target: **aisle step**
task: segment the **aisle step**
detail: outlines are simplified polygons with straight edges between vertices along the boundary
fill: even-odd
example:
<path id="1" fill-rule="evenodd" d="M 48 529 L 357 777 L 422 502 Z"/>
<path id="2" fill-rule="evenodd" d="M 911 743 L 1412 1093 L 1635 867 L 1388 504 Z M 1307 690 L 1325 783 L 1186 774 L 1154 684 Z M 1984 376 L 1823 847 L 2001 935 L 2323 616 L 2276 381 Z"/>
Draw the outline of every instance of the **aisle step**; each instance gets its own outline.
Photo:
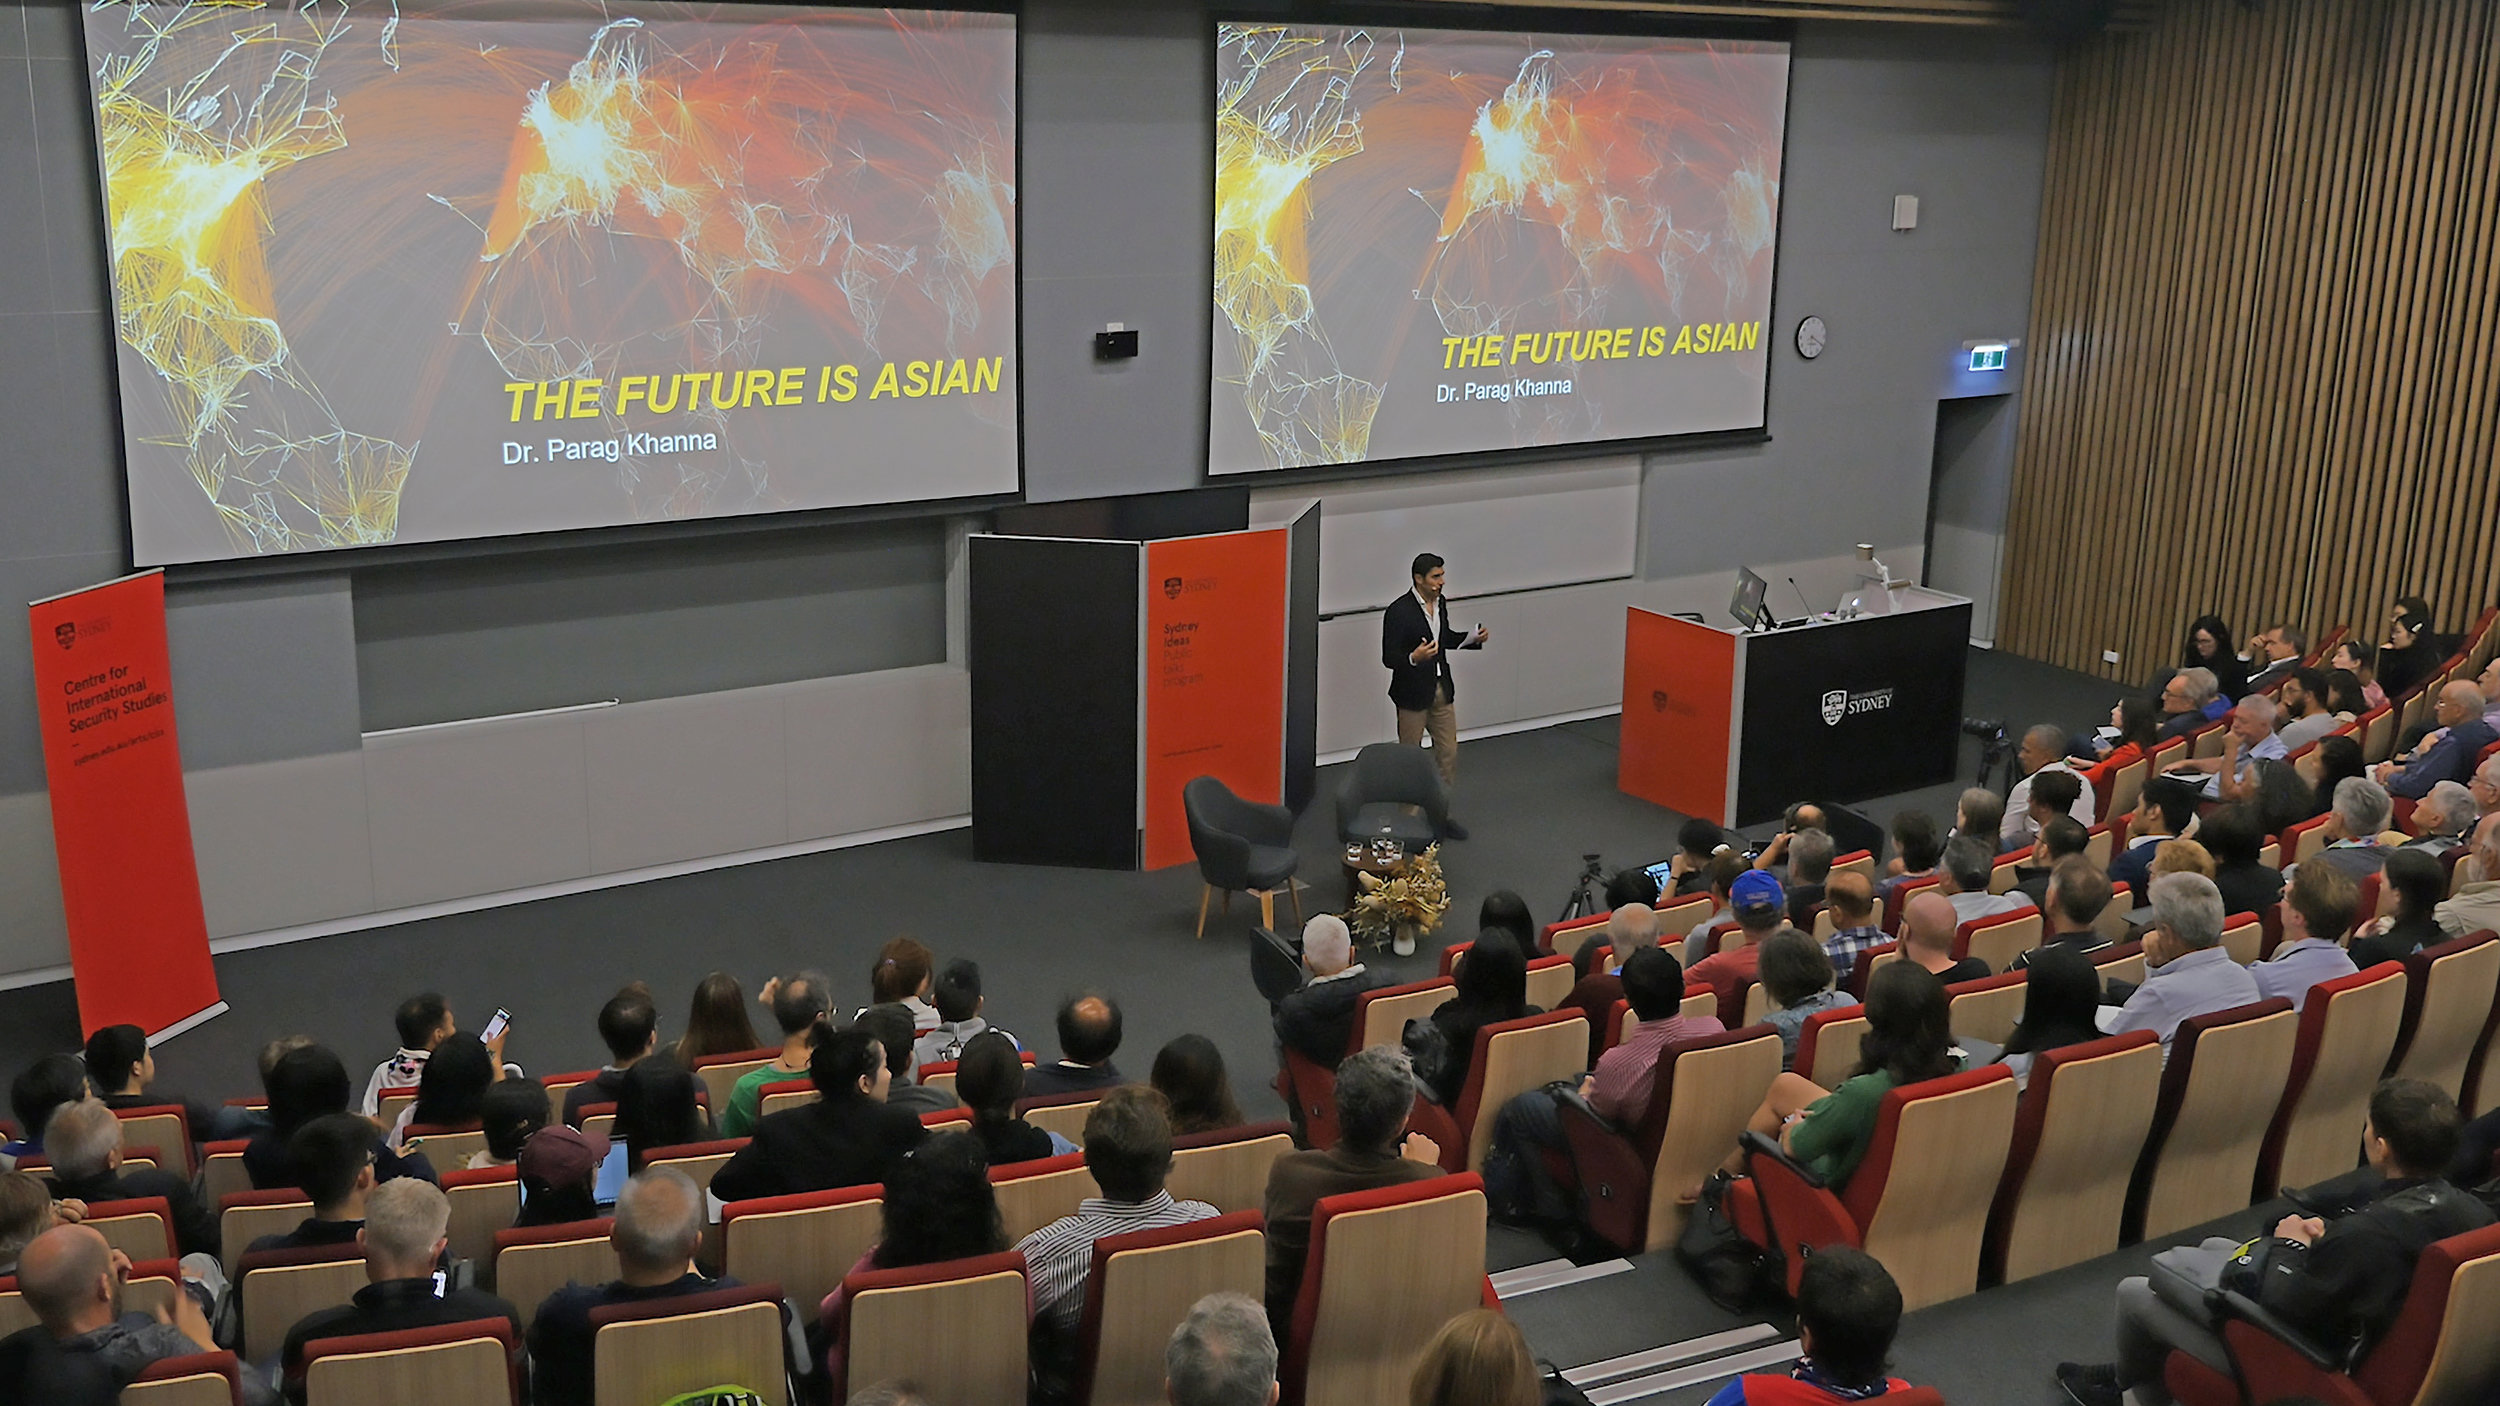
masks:
<path id="1" fill-rule="evenodd" d="M 1618 1258 L 1583 1266 L 1566 1259 L 1556 1259 L 1520 1267 L 1490 1276 L 1496 1295 L 1506 1300 L 1527 1294 L 1629 1272 L 1633 1266 L 1627 1259 Z"/>
<path id="2" fill-rule="evenodd" d="M 1591 1406 L 1611 1406 L 1706 1382 L 1721 1380 L 1760 1368 L 1793 1361 L 1800 1355 L 1801 1342 L 1791 1339 L 1771 1346 L 1646 1376 L 1634 1377 L 1587 1392 Z"/>
<path id="3" fill-rule="evenodd" d="M 1595 1362 L 1562 1372 L 1565 1381 L 1582 1388 L 1700 1358 L 1711 1357 L 1779 1336 L 1776 1328 L 1767 1323 L 1749 1325 Z"/>

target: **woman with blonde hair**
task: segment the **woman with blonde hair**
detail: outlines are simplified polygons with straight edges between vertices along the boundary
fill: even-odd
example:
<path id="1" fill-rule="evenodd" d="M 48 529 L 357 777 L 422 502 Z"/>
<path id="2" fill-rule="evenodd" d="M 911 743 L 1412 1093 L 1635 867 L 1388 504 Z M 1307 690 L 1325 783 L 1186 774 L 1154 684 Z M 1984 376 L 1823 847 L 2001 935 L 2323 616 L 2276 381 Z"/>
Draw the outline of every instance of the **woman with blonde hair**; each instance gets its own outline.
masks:
<path id="1" fill-rule="evenodd" d="M 2200 842 L 2190 839 L 2176 839 L 2166 841 L 2157 846 L 2150 867 L 2152 877 L 2175 872 L 2197 873 L 2209 879 L 2215 877 L 2218 865 L 2209 850 Z"/>
<path id="2" fill-rule="evenodd" d="M 1538 1374 L 1523 1334 L 1507 1317 L 1494 1310 L 1478 1308 L 1449 1319 L 1426 1347 L 1410 1384 L 1409 1406 L 1538 1406 L 1542 1395 Z"/>

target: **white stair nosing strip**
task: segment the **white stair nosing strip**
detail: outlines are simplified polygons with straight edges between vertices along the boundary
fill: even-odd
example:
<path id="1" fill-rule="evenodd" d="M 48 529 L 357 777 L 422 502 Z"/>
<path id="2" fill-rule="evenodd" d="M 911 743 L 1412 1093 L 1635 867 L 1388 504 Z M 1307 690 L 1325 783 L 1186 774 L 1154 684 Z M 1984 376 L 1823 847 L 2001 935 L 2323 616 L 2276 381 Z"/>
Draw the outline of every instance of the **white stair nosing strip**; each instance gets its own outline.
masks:
<path id="1" fill-rule="evenodd" d="M 1794 1339 L 1770 1347 L 1643 1377 L 1637 1377 L 1588 1393 L 1591 1406 L 1610 1406 L 1706 1382 L 1726 1379 L 1759 1367 L 1793 1360 L 1799 1356 L 1801 1344 Z"/>
<path id="2" fill-rule="evenodd" d="M 1530 1282 L 1547 1275 L 1561 1272 L 1572 1267 L 1572 1262 L 1566 1258 L 1559 1258 L 1517 1267 L 1491 1275 L 1490 1279 L 1497 1293 L 1506 1293 L 1510 1284 Z"/>
<path id="3" fill-rule="evenodd" d="M 1496 1283 L 1497 1296 L 1507 1299 L 1577 1283 L 1590 1281 L 1630 1271 L 1632 1267 L 1628 1260 L 1617 1259 L 1586 1266 L 1575 1266 L 1538 1277 L 1521 1280 L 1506 1288 Z"/>
<path id="4" fill-rule="evenodd" d="M 1597 1382 L 1661 1368 L 1692 1359 L 1717 1354 L 1779 1336 L 1777 1328 L 1767 1323 L 1757 1323 L 1595 1362 L 1565 1371 L 1562 1376 L 1574 1386 L 1586 1387 Z"/>

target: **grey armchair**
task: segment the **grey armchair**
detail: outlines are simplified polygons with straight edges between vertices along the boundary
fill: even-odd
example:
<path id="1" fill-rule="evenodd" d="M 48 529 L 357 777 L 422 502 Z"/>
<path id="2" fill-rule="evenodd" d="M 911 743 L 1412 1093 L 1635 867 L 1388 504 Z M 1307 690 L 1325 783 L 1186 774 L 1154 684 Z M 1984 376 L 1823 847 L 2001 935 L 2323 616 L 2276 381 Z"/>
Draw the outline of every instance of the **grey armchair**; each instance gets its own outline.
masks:
<path id="1" fill-rule="evenodd" d="M 1447 825 L 1447 800 L 1431 755 L 1419 746 L 1379 742 L 1360 749 L 1336 798 L 1341 841 L 1358 845 L 1384 835 L 1395 839 L 1409 852 L 1418 852 L 1440 838 Z M 1422 811 L 1417 817 L 1408 807 Z"/>
<path id="2" fill-rule="evenodd" d="M 1227 914 L 1232 891 L 1252 892 L 1260 899 L 1262 927 L 1274 929 L 1274 895 L 1281 888 L 1291 896 L 1297 923 L 1302 919 L 1298 892 L 1291 882 L 1300 857 L 1290 846 L 1294 819 L 1287 808 L 1244 800 L 1218 779 L 1203 775 L 1185 783 L 1183 800 L 1192 842 L 1204 882 L 1196 934 L 1203 939 L 1210 899 L 1220 890 Z"/>

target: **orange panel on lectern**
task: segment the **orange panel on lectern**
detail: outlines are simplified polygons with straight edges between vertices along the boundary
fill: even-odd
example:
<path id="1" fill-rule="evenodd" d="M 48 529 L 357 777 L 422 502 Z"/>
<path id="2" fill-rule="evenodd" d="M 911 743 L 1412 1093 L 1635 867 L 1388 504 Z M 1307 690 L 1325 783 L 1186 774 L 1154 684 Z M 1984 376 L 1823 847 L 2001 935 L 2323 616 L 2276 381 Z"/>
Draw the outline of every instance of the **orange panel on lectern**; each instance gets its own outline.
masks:
<path id="1" fill-rule="evenodd" d="M 1619 755 L 1619 790 L 1684 813 L 1724 824 L 1729 772 L 1736 638 L 1728 633 L 1635 608 L 1628 610 Z"/>
<path id="2" fill-rule="evenodd" d="M 1147 544 L 1144 869 L 1188 862 L 1193 856 L 1181 792 L 1189 778 L 1211 774 L 1247 800 L 1279 804 L 1282 782 L 1286 589 L 1290 536 L 1283 528 L 1154 541 Z"/>

